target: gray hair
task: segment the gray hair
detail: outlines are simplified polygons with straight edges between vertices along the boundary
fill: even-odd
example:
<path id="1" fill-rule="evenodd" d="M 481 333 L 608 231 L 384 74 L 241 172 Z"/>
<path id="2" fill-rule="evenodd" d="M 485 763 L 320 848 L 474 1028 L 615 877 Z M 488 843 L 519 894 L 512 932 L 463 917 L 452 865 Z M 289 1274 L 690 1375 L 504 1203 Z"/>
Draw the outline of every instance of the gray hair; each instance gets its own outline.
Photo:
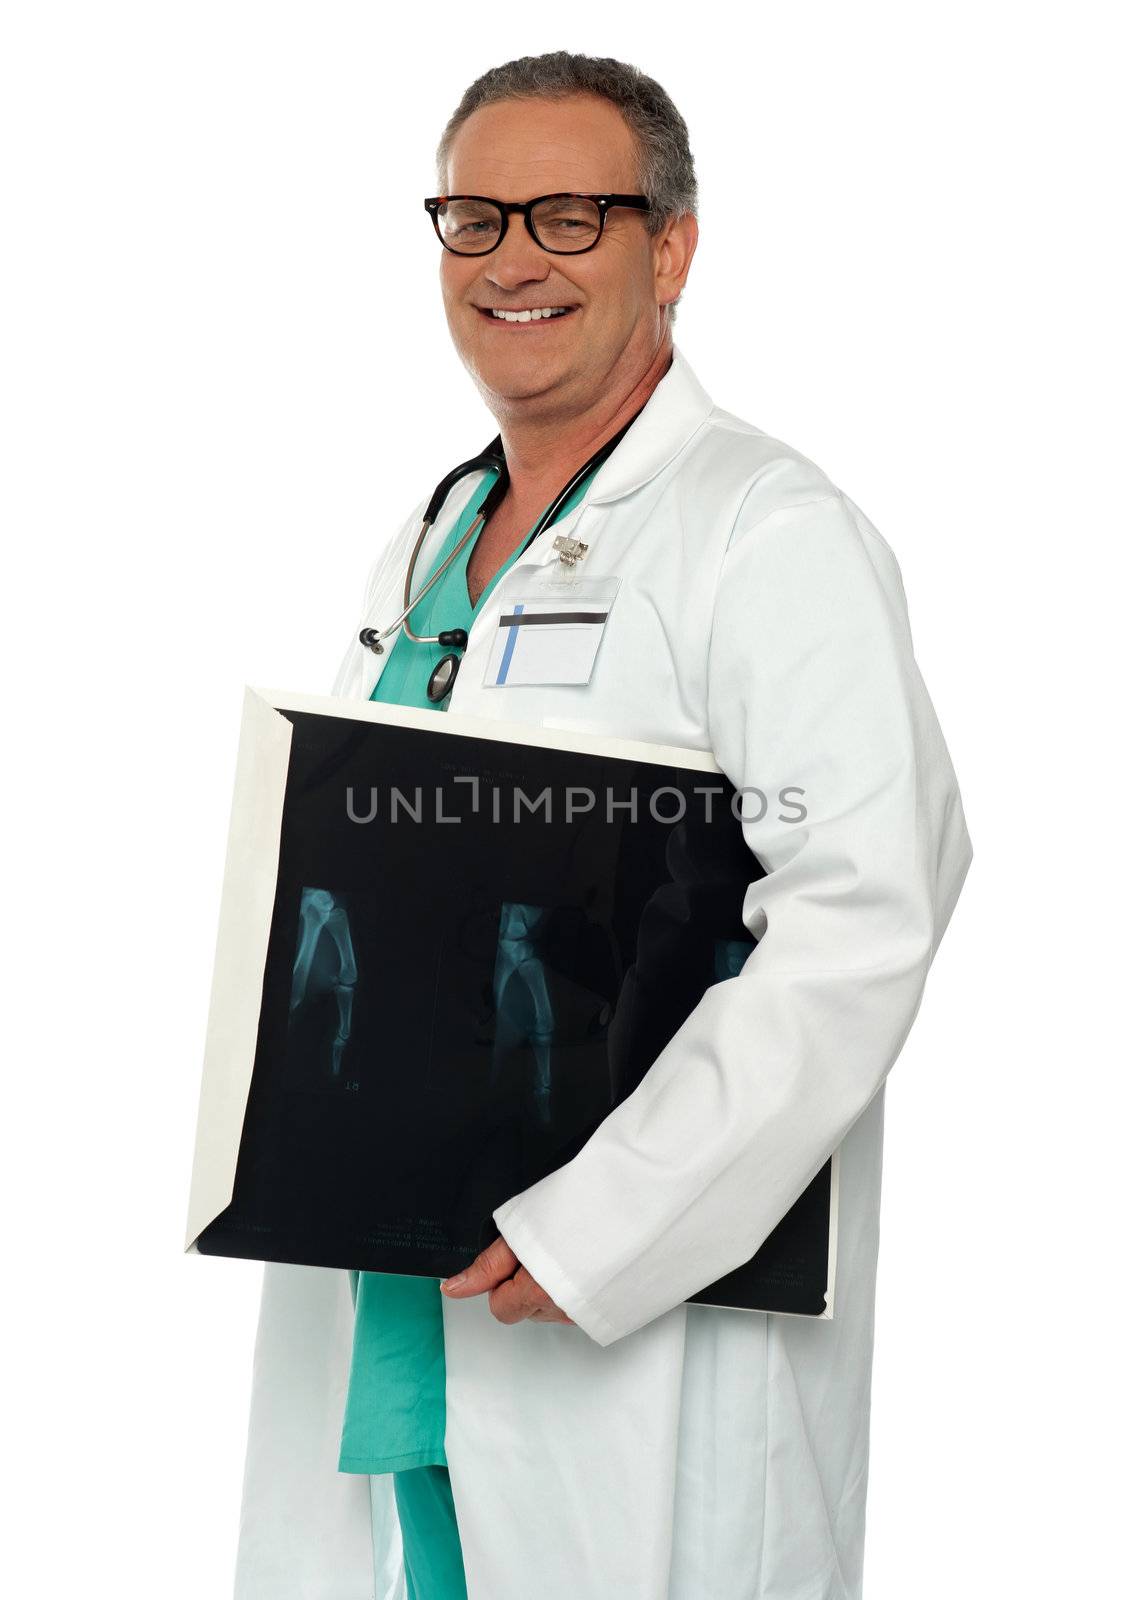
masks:
<path id="1" fill-rule="evenodd" d="M 559 99 L 587 93 L 611 102 L 620 111 L 633 135 L 636 148 L 638 189 L 650 198 L 651 211 L 640 214 L 649 233 L 655 235 L 671 218 L 697 213 L 697 183 L 686 123 L 661 85 L 635 67 L 611 58 L 556 51 L 542 55 L 520 58 L 490 69 L 469 85 L 447 123 L 436 150 L 438 192 L 445 193 L 448 160 L 454 137 L 463 122 L 478 109 L 494 103 L 520 99 Z M 675 322 L 677 304 L 668 307 L 669 325 Z"/>

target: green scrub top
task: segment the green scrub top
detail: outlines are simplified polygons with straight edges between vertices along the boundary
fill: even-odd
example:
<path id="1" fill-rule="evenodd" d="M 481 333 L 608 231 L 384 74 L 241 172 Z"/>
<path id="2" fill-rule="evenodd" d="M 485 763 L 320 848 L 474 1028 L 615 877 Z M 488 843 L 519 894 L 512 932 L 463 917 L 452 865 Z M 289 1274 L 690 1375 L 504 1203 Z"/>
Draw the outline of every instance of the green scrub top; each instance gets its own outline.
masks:
<path id="1" fill-rule="evenodd" d="M 378 1474 L 425 1466 L 445 1466 L 445 1360 L 440 1279 L 399 1274 L 350 1271 L 355 1311 L 353 1342 L 338 1471 Z M 468 628 L 495 584 L 521 553 L 533 533 L 531 528 L 486 586 L 474 607 L 470 602 L 465 571 L 470 554 L 461 553 L 410 615 L 412 632 L 431 635 L 458 626 Z M 396 634 L 371 698 L 376 701 L 444 711 L 446 701 L 431 702 L 426 693 L 430 673 L 444 652 L 438 643 L 413 643 L 402 630 Z M 491 469 L 485 473 L 428 572 L 459 542 L 496 475 Z M 558 521 L 581 500 L 595 474 L 590 474 L 564 504 Z"/>

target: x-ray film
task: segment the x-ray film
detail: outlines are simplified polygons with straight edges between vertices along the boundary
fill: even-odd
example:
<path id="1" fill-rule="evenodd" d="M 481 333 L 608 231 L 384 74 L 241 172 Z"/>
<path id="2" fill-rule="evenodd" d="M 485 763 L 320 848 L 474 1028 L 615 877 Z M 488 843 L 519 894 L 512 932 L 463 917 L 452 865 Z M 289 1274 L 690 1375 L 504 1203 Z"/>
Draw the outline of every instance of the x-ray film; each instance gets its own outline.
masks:
<path id="1" fill-rule="evenodd" d="M 706 753 L 358 701 L 246 690 L 210 1010 L 186 1247 L 203 1254 L 440 1277 L 454 1274 L 497 1235 L 493 1209 L 572 1158 L 612 1109 L 631 1092 L 711 984 L 734 981 L 756 944 L 741 918 L 746 888 L 763 871 L 744 840 L 733 788 Z M 699 1303 L 830 1317 L 838 1204 L 836 1153 L 749 1262 L 691 1298 Z"/>

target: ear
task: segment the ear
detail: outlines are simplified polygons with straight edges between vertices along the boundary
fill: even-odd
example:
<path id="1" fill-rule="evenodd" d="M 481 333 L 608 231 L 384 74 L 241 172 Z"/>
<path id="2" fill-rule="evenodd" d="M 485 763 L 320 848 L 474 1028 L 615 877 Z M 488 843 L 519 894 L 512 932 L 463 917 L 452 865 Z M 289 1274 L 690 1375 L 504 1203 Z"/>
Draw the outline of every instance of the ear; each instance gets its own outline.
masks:
<path id="1" fill-rule="evenodd" d="M 653 241 L 654 263 L 657 303 L 663 306 L 675 303 L 685 286 L 698 241 L 698 219 L 690 212 L 669 220 Z"/>

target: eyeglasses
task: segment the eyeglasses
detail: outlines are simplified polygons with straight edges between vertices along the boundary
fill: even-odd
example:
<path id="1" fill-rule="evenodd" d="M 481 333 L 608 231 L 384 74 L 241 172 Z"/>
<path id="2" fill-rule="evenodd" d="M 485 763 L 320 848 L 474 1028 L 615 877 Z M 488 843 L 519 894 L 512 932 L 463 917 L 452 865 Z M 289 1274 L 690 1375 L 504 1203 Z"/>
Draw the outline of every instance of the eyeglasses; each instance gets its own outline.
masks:
<path id="1" fill-rule="evenodd" d="M 505 202 L 481 196 L 459 195 L 428 197 L 423 201 L 442 246 L 453 254 L 475 256 L 491 253 L 502 242 L 511 213 L 521 213 L 530 236 L 545 252 L 560 254 L 578 254 L 592 249 L 602 235 L 609 210 L 615 206 L 650 211 L 652 202 L 643 195 L 563 193 L 540 196 L 526 202 Z"/>

